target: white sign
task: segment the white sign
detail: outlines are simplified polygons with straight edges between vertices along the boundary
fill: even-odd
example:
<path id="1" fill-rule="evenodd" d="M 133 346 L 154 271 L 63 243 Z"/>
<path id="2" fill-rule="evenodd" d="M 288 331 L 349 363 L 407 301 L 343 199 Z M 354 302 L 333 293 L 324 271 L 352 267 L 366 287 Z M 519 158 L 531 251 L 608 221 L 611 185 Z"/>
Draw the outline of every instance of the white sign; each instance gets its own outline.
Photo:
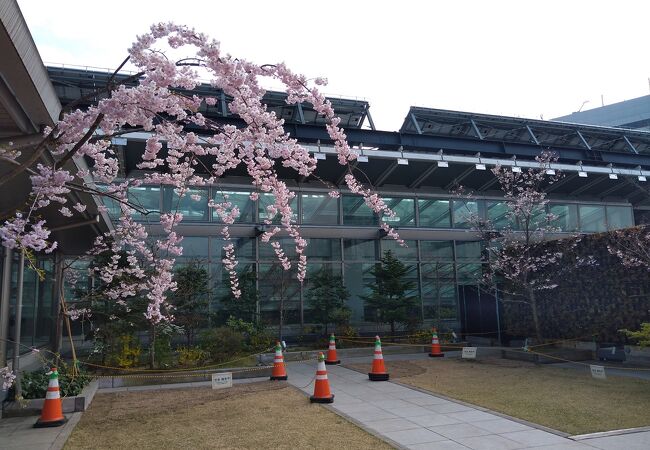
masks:
<path id="1" fill-rule="evenodd" d="M 591 373 L 592 377 L 597 379 L 601 379 L 605 380 L 606 378 L 605 367 L 597 365 L 590 365 Z"/>
<path id="2" fill-rule="evenodd" d="M 465 359 L 476 359 L 476 354 L 477 348 L 475 347 L 463 347 L 462 350 L 462 358 Z"/>
<path id="3" fill-rule="evenodd" d="M 228 388 L 232 387 L 232 373 L 228 372 L 229 373 L 212 373 L 212 389 L 219 389 Z"/>

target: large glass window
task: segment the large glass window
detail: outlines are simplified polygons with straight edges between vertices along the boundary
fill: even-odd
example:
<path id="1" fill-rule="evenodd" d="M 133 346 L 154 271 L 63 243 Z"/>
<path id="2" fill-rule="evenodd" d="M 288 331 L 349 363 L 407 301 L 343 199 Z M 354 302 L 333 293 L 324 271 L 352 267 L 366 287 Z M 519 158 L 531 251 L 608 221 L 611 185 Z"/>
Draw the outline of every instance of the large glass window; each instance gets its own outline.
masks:
<path id="1" fill-rule="evenodd" d="M 420 256 L 422 261 L 440 260 L 453 261 L 453 241 L 420 241 Z"/>
<path id="2" fill-rule="evenodd" d="M 343 222 L 345 225 L 368 226 L 378 226 L 378 217 L 365 203 L 363 197 L 359 196 L 348 196 L 344 195 L 342 198 L 343 214 Z"/>
<path id="3" fill-rule="evenodd" d="M 487 215 L 492 225 L 496 229 L 516 229 L 515 225 L 509 216 L 510 210 L 507 203 L 502 201 L 499 202 L 495 201 L 487 201 Z"/>
<path id="4" fill-rule="evenodd" d="M 473 224 L 479 216 L 479 206 L 477 201 L 467 200 L 453 200 L 453 222 L 454 228 L 471 228 Z"/>
<path id="5" fill-rule="evenodd" d="M 186 190 L 182 198 L 179 195 L 176 188 L 166 187 L 163 192 L 163 210 L 166 212 L 178 212 L 183 214 L 183 221 L 208 221 L 210 214 L 208 206 L 208 188 L 192 188 Z"/>
<path id="6" fill-rule="evenodd" d="M 419 227 L 442 228 L 451 228 L 451 217 L 450 202 L 449 200 L 435 199 L 418 199 L 419 217 Z"/>
<path id="7" fill-rule="evenodd" d="M 181 245 L 183 248 L 183 252 L 182 256 L 176 259 L 185 260 L 185 261 L 195 259 L 204 262 L 208 262 L 209 252 L 209 238 L 206 236 L 184 236 Z"/>
<path id="8" fill-rule="evenodd" d="M 598 205 L 579 205 L 580 223 L 580 229 L 584 232 L 602 232 L 606 230 L 605 211 L 605 207 Z"/>
<path id="9" fill-rule="evenodd" d="M 482 245 L 481 241 L 456 241 L 456 256 L 458 260 L 471 261 L 477 261 L 481 260 Z"/>
<path id="10" fill-rule="evenodd" d="M 626 228 L 634 225 L 632 214 L 632 208 L 627 206 L 606 206 L 607 218 L 607 226 L 609 230 L 613 230 Z"/>
<path id="11" fill-rule="evenodd" d="M 220 203 L 227 201 L 231 203 L 233 207 L 237 206 L 240 213 L 239 217 L 235 219 L 235 223 L 250 223 L 255 222 L 255 202 L 250 199 L 250 193 L 243 191 L 225 191 L 214 188 L 213 199 L 215 203 Z M 213 220 L 216 222 L 221 222 L 221 219 L 216 211 L 213 210 Z"/>
<path id="12" fill-rule="evenodd" d="M 238 261 L 245 260 L 255 260 L 255 247 L 256 239 L 248 237 L 232 238 L 227 242 L 223 239 L 215 237 L 210 238 L 212 248 L 211 253 L 212 262 L 220 262 L 225 256 L 225 251 L 222 247 L 229 242 L 234 244 L 235 255 Z M 269 244 L 261 244 L 264 246 Z"/>
<path id="13" fill-rule="evenodd" d="M 275 195 L 267 193 L 262 193 L 259 197 L 258 206 L 259 216 L 260 222 L 270 218 L 270 213 L 268 207 L 274 204 L 275 200 Z M 295 222 L 297 221 L 297 205 L 296 196 L 290 200 L 289 205 L 292 210 L 292 221 Z M 279 211 L 278 211 L 273 218 L 273 223 L 278 225 L 281 221 L 282 217 Z"/>
<path id="14" fill-rule="evenodd" d="M 367 286 L 375 282 L 375 277 L 370 273 L 374 266 L 374 263 L 345 263 L 345 284 L 350 294 L 350 298 L 348 305 L 352 311 L 352 320 L 357 322 L 366 320 L 364 312 L 364 300 L 360 297 L 371 294 L 371 290 Z M 374 322 L 375 318 L 369 320 Z"/>
<path id="15" fill-rule="evenodd" d="M 385 215 L 382 220 L 387 223 L 393 226 L 415 226 L 415 200 L 410 198 L 383 198 L 386 205 L 395 213 L 395 217 L 389 217 Z"/>
<path id="16" fill-rule="evenodd" d="M 578 209 L 576 204 L 551 204 L 549 208 L 550 213 L 556 218 L 551 222 L 551 226 L 558 228 L 562 231 L 569 232 L 578 231 Z"/>
<path id="17" fill-rule="evenodd" d="M 306 255 L 309 261 L 341 261 L 341 248 L 339 239 L 332 239 L 310 238 L 308 241 L 308 245 L 306 251 Z"/>
<path id="18" fill-rule="evenodd" d="M 339 213 L 338 204 L 338 199 L 333 198 L 326 194 L 320 194 L 304 193 L 301 195 L 302 203 L 302 223 L 316 225 L 334 225 L 338 224 Z"/>
<path id="19" fill-rule="evenodd" d="M 402 261 L 417 261 L 418 257 L 417 246 L 417 241 L 413 240 L 405 240 L 405 246 L 400 246 L 396 240 L 390 238 L 386 238 L 381 240 L 382 253 L 381 254 L 382 257 L 387 250 L 390 250 L 394 256 L 398 259 Z"/>
<path id="20" fill-rule="evenodd" d="M 280 307 L 283 303 L 283 321 L 285 325 L 300 323 L 300 293 L 301 285 L 296 276 L 297 272 L 296 265 L 292 265 L 291 270 L 284 270 L 279 263 L 272 264 L 259 264 L 258 280 L 261 316 L 263 322 L 267 324 L 279 325 Z"/>
<path id="21" fill-rule="evenodd" d="M 376 249 L 377 240 L 348 239 L 344 239 L 344 256 L 346 261 L 373 261 L 377 260 Z"/>
<path id="22" fill-rule="evenodd" d="M 275 251 L 271 244 L 271 243 L 275 241 L 280 243 L 281 248 L 287 258 L 292 259 L 296 258 L 295 243 L 294 238 L 279 238 L 277 239 L 273 239 L 269 242 L 259 242 L 259 256 L 260 260 L 277 260 L 277 256 Z"/>
<path id="23" fill-rule="evenodd" d="M 160 214 L 160 186 L 133 186 L 128 188 L 128 201 L 137 208 L 136 212 L 134 214 L 134 218 L 148 221 L 155 220 L 159 220 Z"/>

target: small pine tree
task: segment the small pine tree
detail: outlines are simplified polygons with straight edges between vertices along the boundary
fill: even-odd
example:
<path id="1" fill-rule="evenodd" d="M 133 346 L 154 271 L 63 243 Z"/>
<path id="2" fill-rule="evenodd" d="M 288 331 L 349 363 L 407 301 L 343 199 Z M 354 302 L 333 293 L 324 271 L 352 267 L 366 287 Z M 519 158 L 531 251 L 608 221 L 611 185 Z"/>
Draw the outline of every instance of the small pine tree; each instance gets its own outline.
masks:
<path id="1" fill-rule="evenodd" d="M 414 314 L 418 303 L 418 297 L 406 294 L 416 288 L 415 282 L 404 279 L 409 269 L 388 250 L 370 272 L 375 278 L 375 282 L 366 286 L 371 290 L 371 294 L 362 297 L 367 306 L 375 310 L 379 322 L 390 324 L 391 333 L 394 337 L 396 324 L 400 323 L 407 324 L 412 322 L 414 317 L 418 317 L 418 314 Z"/>
<path id="2" fill-rule="evenodd" d="M 251 269 L 239 275 L 239 285 L 241 292 L 240 298 L 235 298 L 231 291 L 220 299 L 222 307 L 221 316 L 221 322 L 225 323 L 230 317 L 247 322 L 258 322 L 257 306 L 259 301 L 259 295 L 256 282 L 257 278 L 255 270 Z M 224 284 L 228 286 L 230 282 L 228 278 L 224 275 Z"/>
<path id="3" fill-rule="evenodd" d="M 351 315 L 351 311 L 345 304 L 350 295 L 347 289 L 346 289 L 340 276 L 334 276 L 330 267 L 324 266 L 313 276 L 310 281 L 311 286 L 306 294 L 306 298 L 315 322 L 324 325 L 325 335 L 328 335 L 328 327 L 330 323 L 343 324 L 347 323 Z"/>
<path id="4" fill-rule="evenodd" d="M 207 316 L 209 285 L 209 274 L 205 267 L 201 265 L 199 261 L 191 261 L 188 265 L 179 267 L 175 269 L 175 280 L 177 283 L 177 289 L 172 296 L 171 301 L 175 308 L 174 313 L 175 318 L 174 322 L 183 328 L 188 346 L 193 345 L 194 338 L 197 330 L 208 325 Z"/>

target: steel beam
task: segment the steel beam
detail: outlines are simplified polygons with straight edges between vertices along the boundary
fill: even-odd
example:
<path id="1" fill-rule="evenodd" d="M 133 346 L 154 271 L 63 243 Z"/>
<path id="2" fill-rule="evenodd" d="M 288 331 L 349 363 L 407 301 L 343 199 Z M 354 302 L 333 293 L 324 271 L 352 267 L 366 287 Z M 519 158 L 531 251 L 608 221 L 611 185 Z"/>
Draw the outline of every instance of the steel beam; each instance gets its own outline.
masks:
<path id="1" fill-rule="evenodd" d="M 414 114 L 412 113 L 410 113 L 410 118 L 418 134 L 422 134 L 422 131 L 420 127 Z"/>
<path id="2" fill-rule="evenodd" d="M 606 177 L 596 177 L 593 181 L 588 183 L 572 192 L 569 194 L 572 195 L 577 196 L 600 183 L 605 180 L 609 179 L 608 176 Z"/>
<path id="3" fill-rule="evenodd" d="M 303 111 L 301 103 L 296 103 L 296 106 L 299 118 L 301 124 L 305 124 L 304 112 Z"/>
<path id="4" fill-rule="evenodd" d="M 437 168 L 437 164 L 432 164 L 419 175 L 409 186 L 409 188 L 413 189 L 417 188 L 430 176 L 435 172 Z"/>
<path id="5" fill-rule="evenodd" d="M 579 130 L 576 130 L 576 132 L 582 143 L 585 147 L 586 149 L 591 151 L 592 149 L 582 134 Z"/>
<path id="6" fill-rule="evenodd" d="M 540 145 L 540 144 L 536 136 L 533 131 L 529 125 L 526 125 L 526 128 L 531 138 L 536 145 Z"/>
<path id="7" fill-rule="evenodd" d="M 393 172 L 398 166 L 397 161 L 395 161 L 390 163 L 389 168 L 385 169 L 383 173 L 379 175 L 379 177 L 375 180 L 374 185 L 376 187 L 382 186 L 386 180 Z"/>
<path id="8" fill-rule="evenodd" d="M 369 110 L 369 107 L 366 107 L 365 112 L 367 119 L 368 119 L 371 130 L 375 131 L 376 129 L 375 125 Z"/>
<path id="9" fill-rule="evenodd" d="M 498 182 L 498 180 L 496 176 L 485 183 L 476 190 L 479 191 L 484 191 L 488 189 Z"/>
<path id="10" fill-rule="evenodd" d="M 550 185 L 545 189 L 544 188 L 544 192 L 549 193 L 555 190 L 568 182 L 573 180 L 578 177 L 578 173 L 574 173 L 564 177 L 564 178 Z"/>
<path id="11" fill-rule="evenodd" d="M 475 170 L 476 170 L 475 166 L 470 166 L 458 176 L 448 184 L 445 186 L 444 190 L 448 191 L 452 188 L 457 185 L 464 179 L 468 176 Z"/>
<path id="12" fill-rule="evenodd" d="M 616 191 L 622 188 L 628 186 L 624 183 L 620 181 L 619 183 L 603 192 L 600 193 L 600 197 L 601 199 L 606 197 Z"/>
<path id="13" fill-rule="evenodd" d="M 627 136 L 623 135 L 623 138 L 630 149 L 631 149 L 632 153 L 637 154 L 639 153 L 635 146 L 631 143 Z"/>
<path id="14" fill-rule="evenodd" d="M 476 136 L 477 137 L 481 140 L 485 139 L 484 138 L 479 129 L 477 125 L 473 119 L 470 119 L 470 122 L 473 130 Z"/>

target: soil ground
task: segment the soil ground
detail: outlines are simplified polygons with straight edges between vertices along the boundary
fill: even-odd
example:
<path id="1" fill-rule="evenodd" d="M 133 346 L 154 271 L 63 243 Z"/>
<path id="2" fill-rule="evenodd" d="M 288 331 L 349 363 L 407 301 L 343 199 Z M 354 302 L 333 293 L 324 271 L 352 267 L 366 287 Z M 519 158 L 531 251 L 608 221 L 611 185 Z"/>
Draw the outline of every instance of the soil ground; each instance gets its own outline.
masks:
<path id="1" fill-rule="evenodd" d="M 263 382 L 239 385 L 223 390 L 200 388 L 97 394 L 90 408 L 83 416 L 67 442 L 65 449 L 108 449 L 245 448 L 249 449 L 270 448 L 344 448 L 377 449 L 392 448 L 385 443 L 320 405 L 310 404 L 308 398 L 284 382 Z"/>
<path id="2" fill-rule="evenodd" d="M 643 426 L 650 426 L 650 411 L 647 406 L 650 399 L 650 381 L 626 377 L 608 376 L 607 380 L 596 380 L 586 371 L 501 359 L 488 359 L 473 361 L 439 358 L 429 360 L 397 361 L 385 362 L 392 379 L 440 394 L 571 434 L 579 434 Z M 368 372 L 369 364 L 357 364 L 346 366 L 364 373 Z"/>

